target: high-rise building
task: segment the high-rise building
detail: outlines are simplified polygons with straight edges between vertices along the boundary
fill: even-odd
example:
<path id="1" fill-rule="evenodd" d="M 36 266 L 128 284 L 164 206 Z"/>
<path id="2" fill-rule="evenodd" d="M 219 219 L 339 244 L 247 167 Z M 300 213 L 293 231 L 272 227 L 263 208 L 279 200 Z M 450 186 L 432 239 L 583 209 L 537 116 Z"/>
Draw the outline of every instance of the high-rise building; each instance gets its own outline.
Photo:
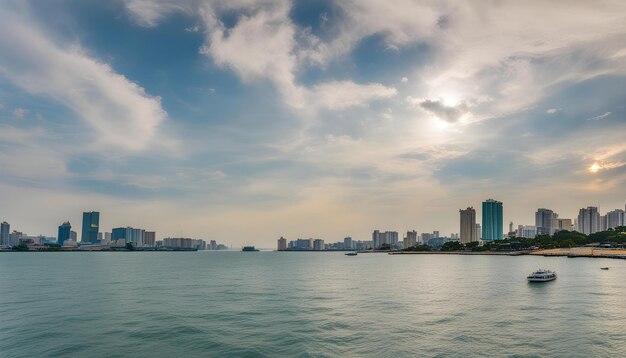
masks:
<path id="1" fill-rule="evenodd" d="M 142 242 L 143 246 L 155 247 L 156 243 L 156 233 L 152 231 L 143 231 L 143 237 Z"/>
<path id="2" fill-rule="evenodd" d="M 413 231 L 407 231 L 407 235 L 404 239 L 403 246 L 405 249 L 408 248 L 413 247 L 417 245 L 417 233 L 414 229 Z"/>
<path id="3" fill-rule="evenodd" d="M 112 229 L 112 241 L 122 240 L 126 243 L 132 243 L 134 247 L 139 247 L 143 245 L 144 230 L 136 228 L 128 227 L 123 228 L 116 228 Z"/>
<path id="4" fill-rule="evenodd" d="M 3 246 L 9 246 L 10 244 L 10 233 L 9 235 L 10 229 L 10 225 L 5 221 L 0 224 L 0 245 Z"/>
<path id="5" fill-rule="evenodd" d="M 99 212 L 91 211 L 93 212 L 84 212 L 83 215 L 82 229 L 81 242 L 88 243 L 93 243 L 97 242 L 98 238 L 99 226 Z"/>
<path id="6" fill-rule="evenodd" d="M 524 225 L 519 225 L 518 230 L 518 236 L 521 237 L 533 239 L 534 238 L 538 235 L 538 229 L 536 226 Z"/>
<path id="7" fill-rule="evenodd" d="M 209 249 L 210 250 L 217 250 L 218 245 L 217 244 L 216 240 L 210 240 Z"/>
<path id="8" fill-rule="evenodd" d="M 353 241 L 351 237 L 346 237 L 345 236 L 343 245 L 344 249 L 348 250 L 352 250 L 353 248 Z"/>
<path id="9" fill-rule="evenodd" d="M 432 233 L 422 233 L 420 236 L 422 244 L 426 245 L 432 238 L 434 238 Z"/>
<path id="10" fill-rule="evenodd" d="M 593 207 L 589 207 L 580 209 L 577 221 L 578 225 L 578 231 L 587 235 L 600 231 L 601 229 L 600 215 L 597 207 Z"/>
<path id="11" fill-rule="evenodd" d="M 482 229 L 481 224 L 477 223 L 475 229 L 476 233 L 476 237 L 478 240 L 482 240 Z"/>
<path id="12" fill-rule="evenodd" d="M 282 237 L 277 240 L 277 250 L 279 251 L 283 251 L 287 249 L 287 240 L 283 237 Z"/>
<path id="13" fill-rule="evenodd" d="M 58 232 L 57 243 L 62 246 L 66 240 L 70 240 L 71 238 L 71 225 L 69 222 L 65 222 L 58 227 Z"/>
<path id="14" fill-rule="evenodd" d="M 607 216 L 605 215 L 601 215 L 600 218 L 600 231 L 605 231 L 608 229 L 607 222 Z"/>
<path id="15" fill-rule="evenodd" d="M 104 240 L 108 242 L 110 242 L 112 237 L 112 234 L 109 232 L 105 232 L 104 235 Z"/>
<path id="16" fill-rule="evenodd" d="M 478 237 L 476 235 L 476 213 L 474 207 L 469 207 L 465 210 L 461 209 L 459 210 L 460 216 L 460 239 L 461 243 L 467 243 L 471 242 L 478 241 Z"/>
<path id="17" fill-rule="evenodd" d="M 571 219 L 560 219 L 556 218 L 553 222 L 552 226 L 555 233 L 561 231 L 572 231 L 574 230 L 574 226 Z"/>
<path id="18" fill-rule="evenodd" d="M 502 202 L 491 199 L 488 199 L 482 203 L 482 240 L 490 241 L 493 240 L 499 240 L 503 238 L 503 207 Z"/>
<path id="19" fill-rule="evenodd" d="M 77 236 L 77 232 L 75 231 L 70 231 L 70 240 L 74 240 L 72 241 L 76 242 L 78 241 Z"/>
<path id="20" fill-rule="evenodd" d="M 375 229 L 372 235 L 372 240 L 374 249 L 378 249 L 384 245 L 389 245 L 390 247 L 398 244 L 398 232 L 392 231 L 381 232 Z"/>
<path id="21" fill-rule="evenodd" d="M 554 213 L 552 210 L 544 208 L 539 208 L 535 214 L 535 227 L 536 225 L 538 235 L 550 235 L 554 232 L 553 225 L 553 221 L 558 218 L 558 214 Z"/>
<path id="22" fill-rule="evenodd" d="M 616 209 L 612 211 L 611 211 L 606 214 L 607 220 L 606 218 L 607 224 L 607 229 L 611 228 L 615 228 L 619 226 L 624 226 L 625 224 L 625 211 L 620 209 Z"/>
<path id="23" fill-rule="evenodd" d="M 378 249 L 381 245 L 380 234 L 379 230 L 374 230 L 372 234 L 372 244 L 374 249 Z"/>
<path id="24" fill-rule="evenodd" d="M 316 251 L 320 251 L 324 250 L 324 240 L 320 239 L 315 239 L 313 242 L 313 249 Z"/>

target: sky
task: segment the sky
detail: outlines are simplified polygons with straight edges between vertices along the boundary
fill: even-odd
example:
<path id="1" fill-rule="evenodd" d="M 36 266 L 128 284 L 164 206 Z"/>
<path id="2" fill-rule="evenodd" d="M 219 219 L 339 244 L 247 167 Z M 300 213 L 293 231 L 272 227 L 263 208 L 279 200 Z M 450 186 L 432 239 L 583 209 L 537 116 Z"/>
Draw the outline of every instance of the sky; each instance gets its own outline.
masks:
<path id="1" fill-rule="evenodd" d="M 126 225 L 156 231 L 158 237 L 191 237 L 230 244 L 274 247 L 277 238 L 321 238 L 330 243 L 351 235 L 355 240 L 369 240 L 373 230 L 459 233 L 459 209 L 474 206 L 480 214 L 481 201 L 492 197 L 503 202 L 505 227 L 510 223 L 533 225 L 536 208 L 551 208 L 563 218 L 575 218 L 580 207 L 599 206 L 602 213 L 626 205 L 626 1 L 390 1 L 140 0 L 88 1 L 78 0 L 18 1 L 0 1 L 0 218 L 25 233 L 56 236 L 57 226 L 68 219 L 79 233 L 82 211 L 101 211 L 101 231 Z"/>

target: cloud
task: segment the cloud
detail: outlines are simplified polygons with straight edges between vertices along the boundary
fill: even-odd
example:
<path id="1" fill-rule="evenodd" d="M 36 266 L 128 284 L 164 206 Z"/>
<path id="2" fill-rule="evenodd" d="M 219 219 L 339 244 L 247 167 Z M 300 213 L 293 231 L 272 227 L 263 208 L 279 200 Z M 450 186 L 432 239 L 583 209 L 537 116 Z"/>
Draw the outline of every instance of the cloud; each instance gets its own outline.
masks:
<path id="1" fill-rule="evenodd" d="M 367 104 L 370 100 L 390 98 L 397 94 L 397 90 L 394 88 L 387 87 L 379 83 L 357 84 L 351 81 L 334 81 L 320 84 L 313 87 L 310 96 L 310 100 L 314 101 L 323 107 L 333 110 L 339 109 L 343 109 L 354 106 L 361 106 Z"/>
<path id="2" fill-rule="evenodd" d="M 16 108 L 13 112 L 14 117 L 15 117 L 19 119 L 23 119 L 29 112 L 29 110 L 28 109 L 20 108 Z"/>
<path id="3" fill-rule="evenodd" d="M 116 72 L 108 65 L 88 56 L 80 46 L 61 46 L 51 40 L 43 29 L 39 28 L 27 15 L 14 11 L 0 11 L 0 32 L 12 35 L 0 37 L 0 75 L 8 79 L 21 89 L 31 94 L 50 98 L 70 109 L 87 125 L 94 131 L 89 143 L 115 149 L 137 151 L 145 149 L 157 133 L 159 125 L 167 118 L 167 114 L 161 106 L 160 98 L 148 94 L 142 87 Z"/>
<path id="4" fill-rule="evenodd" d="M 433 99 L 424 99 L 408 97 L 407 100 L 410 104 L 417 106 L 439 119 L 449 123 L 454 123 L 471 114 L 468 110 L 468 106 L 467 103 L 463 102 L 453 106 L 447 105 L 444 104 L 442 99 L 437 98 Z"/>
<path id="5" fill-rule="evenodd" d="M 588 121 L 592 121 L 601 120 L 611 115 L 613 113 L 611 112 L 605 112 L 604 114 L 592 117 L 587 119 Z"/>
<path id="6" fill-rule="evenodd" d="M 547 110 L 546 109 L 546 113 L 550 114 L 554 114 L 559 111 L 561 110 L 556 108 L 551 108 Z"/>
<path id="7" fill-rule="evenodd" d="M 402 83 L 405 83 L 409 81 L 410 80 L 406 77 L 402 77 L 401 80 Z"/>

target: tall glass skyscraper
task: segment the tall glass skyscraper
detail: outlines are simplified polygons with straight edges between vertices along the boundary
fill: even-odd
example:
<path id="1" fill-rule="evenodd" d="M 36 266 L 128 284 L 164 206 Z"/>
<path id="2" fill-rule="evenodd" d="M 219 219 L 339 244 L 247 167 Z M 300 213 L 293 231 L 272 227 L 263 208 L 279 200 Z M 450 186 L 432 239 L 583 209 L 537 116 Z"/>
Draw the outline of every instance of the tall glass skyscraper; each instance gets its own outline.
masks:
<path id="1" fill-rule="evenodd" d="M 81 242 L 90 243 L 96 243 L 98 239 L 99 225 L 99 212 L 92 211 L 94 212 L 84 212 L 83 215 Z"/>
<path id="2" fill-rule="evenodd" d="M 9 239 L 9 235 L 10 225 L 6 222 L 2 222 L 0 225 L 0 245 L 10 245 Z"/>
<path id="3" fill-rule="evenodd" d="M 64 222 L 63 224 L 58 227 L 58 232 L 57 243 L 62 246 L 63 245 L 65 241 L 70 239 L 71 231 L 71 224 L 68 222 Z"/>
<path id="4" fill-rule="evenodd" d="M 492 199 L 488 199 L 482 203 L 482 240 L 501 240 L 503 237 L 503 203 Z"/>

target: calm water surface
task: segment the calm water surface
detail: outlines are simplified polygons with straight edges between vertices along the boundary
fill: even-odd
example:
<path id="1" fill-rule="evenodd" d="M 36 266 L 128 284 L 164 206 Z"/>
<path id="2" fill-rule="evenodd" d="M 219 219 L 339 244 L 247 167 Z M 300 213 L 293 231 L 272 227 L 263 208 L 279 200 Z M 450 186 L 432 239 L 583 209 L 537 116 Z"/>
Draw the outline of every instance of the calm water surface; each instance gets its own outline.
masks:
<path id="1" fill-rule="evenodd" d="M 160 252 L 119 253 L 0 253 L 0 357 L 66 356 L 75 357 L 161 357 L 184 356 L 236 357 L 285 356 L 318 357 L 333 356 L 349 357 L 450 356 L 626 356 L 626 260 L 526 257 L 405 255 L 363 254 L 350 258 L 340 253 L 230 252 Z M 556 270 L 560 277 L 555 281 L 543 284 L 528 284 L 524 276 L 540 267 Z M 603 266 L 611 266 L 609 271 L 599 270 Z"/>

